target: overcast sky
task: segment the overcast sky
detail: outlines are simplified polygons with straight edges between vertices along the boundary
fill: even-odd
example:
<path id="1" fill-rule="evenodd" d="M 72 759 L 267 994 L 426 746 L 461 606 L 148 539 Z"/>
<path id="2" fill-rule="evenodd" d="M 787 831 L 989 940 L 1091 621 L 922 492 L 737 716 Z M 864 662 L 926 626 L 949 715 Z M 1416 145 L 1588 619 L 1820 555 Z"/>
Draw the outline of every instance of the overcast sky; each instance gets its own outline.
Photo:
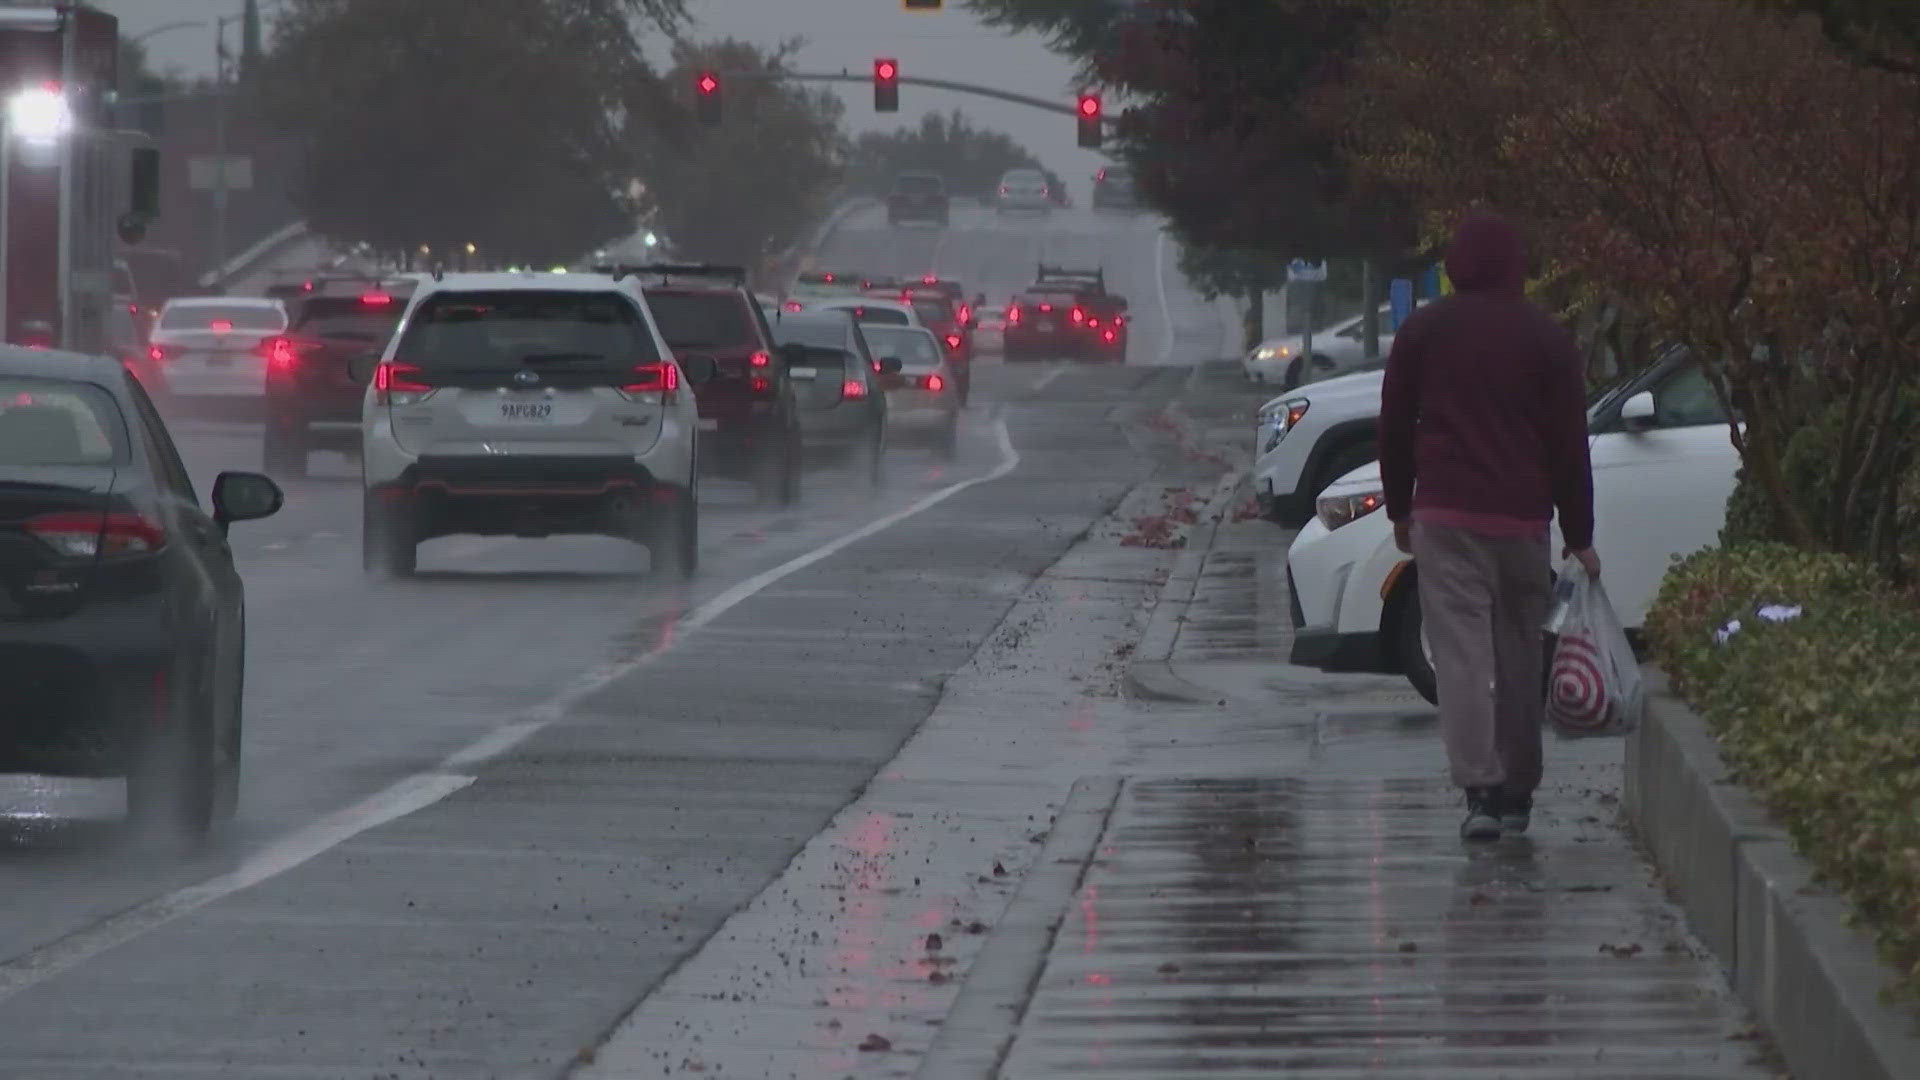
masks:
<path id="1" fill-rule="evenodd" d="M 967 81 L 1072 103 L 1072 65 L 1049 52 L 1038 38 L 1006 36 L 978 24 L 955 0 L 940 15 L 909 14 L 894 0 L 689 0 L 702 36 L 733 36 L 768 46 L 786 37 L 803 36 L 810 41 L 795 62 L 802 70 L 868 72 L 876 55 L 897 56 L 903 73 Z M 847 97 L 849 126 L 855 131 L 917 124 L 923 112 L 962 108 L 977 124 L 1009 133 L 1067 180 L 1077 200 L 1086 201 L 1088 176 L 1103 162 L 1097 154 L 1076 147 L 1074 118 L 992 100 L 904 85 L 899 114 L 876 115 L 866 85 L 835 87 Z M 164 30 L 144 42 L 157 68 L 211 74 L 215 53 L 212 19 L 239 12 L 242 0 L 91 0 L 121 18 L 123 33 L 134 38 L 176 21 L 202 21 L 206 26 Z M 237 25 L 228 31 L 237 46 Z"/>

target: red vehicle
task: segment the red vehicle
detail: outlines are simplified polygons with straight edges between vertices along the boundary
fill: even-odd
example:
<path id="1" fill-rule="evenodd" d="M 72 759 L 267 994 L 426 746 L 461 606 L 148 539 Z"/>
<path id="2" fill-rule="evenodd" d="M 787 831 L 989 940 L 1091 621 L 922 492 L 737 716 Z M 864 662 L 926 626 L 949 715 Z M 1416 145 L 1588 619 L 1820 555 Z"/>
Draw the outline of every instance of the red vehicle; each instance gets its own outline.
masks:
<path id="1" fill-rule="evenodd" d="M 1041 264 L 1035 284 L 1015 299 L 1007 311 L 1003 350 L 1006 360 L 1056 356 L 1125 362 L 1130 329 L 1125 298 L 1106 291 L 1103 270 L 1070 270 Z"/>
<path id="2" fill-rule="evenodd" d="M 116 131 L 110 114 L 117 87 L 118 21 L 113 16 L 76 2 L 0 9 L 0 90 L 10 123 L 3 155 L 5 244 L 0 249 L 0 329 L 7 343 L 101 354 L 111 353 L 116 343 L 112 317 L 130 302 L 115 274 L 116 243 L 137 244 L 157 212 L 158 156 L 139 133 Z"/>

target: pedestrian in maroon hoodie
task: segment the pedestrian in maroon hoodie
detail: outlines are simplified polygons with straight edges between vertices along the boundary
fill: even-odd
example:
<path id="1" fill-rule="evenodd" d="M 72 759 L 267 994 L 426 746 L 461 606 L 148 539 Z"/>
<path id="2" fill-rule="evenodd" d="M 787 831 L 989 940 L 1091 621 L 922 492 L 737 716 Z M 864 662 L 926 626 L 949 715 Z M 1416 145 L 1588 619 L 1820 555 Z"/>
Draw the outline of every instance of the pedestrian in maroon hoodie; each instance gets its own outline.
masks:
<path id="1" fill-rule="evenodd" d="M 1542 771 L 1543 627 L 1551 605 L 1550 524 L 1557 509 L 1565 550 L 1595 576 L 1601 566 L 1592 548 L 1593 512 L 1582 362 L 1570 333 L 1524 297 L 1526 255 L 1516 228 L 1494 213 L 1476 210 L 1461 223 L 1444 261 L 1456 292 L 1415 312 L 1395 337 L 1384 379 L 1377 443 L 1386 504 L 1400 550 L 1415 555 L 1419 602 L 1435 670 L 1441 729 L 1454 782 L 1466 791 L 1468 814 L 1460 829 L 1464 839 L 1479 840 L 1525 830 Z"/>

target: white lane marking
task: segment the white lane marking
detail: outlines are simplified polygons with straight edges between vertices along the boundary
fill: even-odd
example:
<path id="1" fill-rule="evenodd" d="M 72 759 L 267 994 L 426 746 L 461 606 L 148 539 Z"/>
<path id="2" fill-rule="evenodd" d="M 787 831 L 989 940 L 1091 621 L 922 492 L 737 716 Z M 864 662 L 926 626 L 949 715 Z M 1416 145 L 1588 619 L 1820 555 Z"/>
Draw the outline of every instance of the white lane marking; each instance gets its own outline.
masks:
<path id="1" fill-rule="evenodd" d="M 1164 228 L 1157 233 L 1154 258 L 1154 277 L 1163 324 L 1163 347 L 1159 363 L 1163 366 L 1170 361 L 1175 345 L 1175 332 L 1170 312 L 1170 307 L 1165 277 L 1165 253 L 1167 233 Z"/>
<path id="2" fill-rule="evenodd" d="M 0 965 L 0 1001 L 82 964 L 107 951 L 218 900 L 290 870 L 359 833 L 422 809 L 473 783 L 476 777 L 434 772 L 413 775 L 360 802 L 329 815 L 264 847 L 228 873 L 161 895 Z"/>
<path id="3" fill-rule="evenodd" d="M 1030 388 L 1030 392 L 1037 392 L 1043 389 L 1065 374 L 1068 369 L 1065 364 L 1057 364 L 1034 382 Z"/>
<path id="4" fill-rule="evenodd" d="M 909 505 L 727 589 L 682 617 L 668 642 L 627 661 L 596 670 L 515 721 L 495 729 L 444 759 L 441 768 L 408 776 L 360 802 L 326 816 L 267 845 L 227 873 L 155 898 L 0 965 L 0 1001 L 78 966 L 103 953 L 218 900 L 293 869 L 361 833 L 423 809 L 474 783 L 476 777 L 458 773 L 501 755 L 566 714 L 571 706 L 659 658 L 676 642 L 779 581 L 918 514 L 966 490 L 1008 476 L 1021 462 L 1004 421 L 996 421 L 996 437 L 1003 460 L 991 472 L 946 486 Z"/>

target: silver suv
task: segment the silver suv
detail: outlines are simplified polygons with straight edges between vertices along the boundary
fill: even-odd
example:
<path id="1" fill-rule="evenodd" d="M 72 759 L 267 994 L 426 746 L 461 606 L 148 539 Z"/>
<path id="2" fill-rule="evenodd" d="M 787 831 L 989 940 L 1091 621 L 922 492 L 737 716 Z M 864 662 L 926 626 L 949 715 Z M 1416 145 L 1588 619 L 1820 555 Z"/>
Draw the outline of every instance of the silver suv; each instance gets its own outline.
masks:
<path id="1" fill-rule="evenodd" d="M 648 546 L 656 572 L 684 577 L 698 564 L 695 446 L 699 423 L 693 389 L 714 376 L 714 358 L 693 354 L 674 357 L 659 334 L 638 281 L 595 274 L 450 274 L 422 282 L 369 379 L 362 410 L 364 496 L 363 557 L 367 570 L 407 576 L 415 570 L 417 545 L 425 539 L 456 534 L 542 537 L 557 534 L 599 534 L 623 537 Z"/>

